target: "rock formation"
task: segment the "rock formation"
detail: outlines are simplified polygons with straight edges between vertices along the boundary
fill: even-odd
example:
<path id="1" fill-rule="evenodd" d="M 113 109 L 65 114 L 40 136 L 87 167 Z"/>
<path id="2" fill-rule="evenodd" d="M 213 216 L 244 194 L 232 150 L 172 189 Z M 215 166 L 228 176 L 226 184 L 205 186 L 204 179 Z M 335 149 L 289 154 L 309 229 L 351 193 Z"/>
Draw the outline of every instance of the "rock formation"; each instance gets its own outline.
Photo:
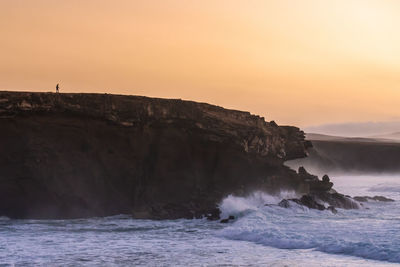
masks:
<path id="1" fill-rule="evenodd" d="M 370 201 L 383 202 L 394 202 L 395 200 L 388 198 L 387 198 L 383 196 L 376 196 L 372 197 L 368 196 L 355 196 L 354 199 L 355 200 L 359 202 L 366 202 Z"/>
<path id="2" fill-rule="evenodd" d="M 103 94 L 69 94 L 0 92 L 0 215 L 15 218 L 71 218 L 120 214 L 132 214 L 136 218 L 166 219 L 207 217 L 211 219 L 219 219 L 219 211 L 216 205 L 228 194 L 244 195 L 256 189 L 272 193 L 285 189 L 307 194 L 319 186 L 331 188 L 330 181 L 306 181 L 305 177 L 283 165 L 283 161 L 306 156 L 306 150 L 310 143 L 304 140 L 304 133 L 295 127 L 282 126 L 246 112 L 231 110 L 207 104 L 179 100 Z"/>
<path id="3" fill-rule="evenodd" d="M 336 208 L 349 209 L 357 209 L 361 206 L 352 198 L 339 193 L 332 189 L 333 184 L 330 180 L 329 176 L 325 174 L 322 178 L 322 181 L 316 176 L 308 173 L 304 167 L 299 167 L 298 173 L 301 178 L 309 184 L 309 192 L 303 195 L 299 198 L 293 199 L 284 199 L 278 204 L 280 207 L 287 208 L 291 207 L 291 204 L 294 203 L 307 207 L 311 209 L 324 210 L 329 210 L 333 212 L 333 213 L 337 213 Z"/>

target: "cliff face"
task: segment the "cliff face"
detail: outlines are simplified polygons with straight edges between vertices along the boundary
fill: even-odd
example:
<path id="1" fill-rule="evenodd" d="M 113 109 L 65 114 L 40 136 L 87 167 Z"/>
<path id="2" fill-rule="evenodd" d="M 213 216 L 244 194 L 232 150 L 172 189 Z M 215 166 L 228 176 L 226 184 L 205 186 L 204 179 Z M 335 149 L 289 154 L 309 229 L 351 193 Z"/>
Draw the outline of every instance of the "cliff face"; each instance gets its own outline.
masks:
<path id="1" fill-rule="evenodd" d="M 285 160 L 304 157 L 308 143 L 304 141 L 304 133 L 295 127 L 280 127 L 248 112 L 234 111 L 211 105 L 187 101 L 103 94 L 65 94 L 0 92 L 0 215 L 18 218 L 66 218 L 110 215 L 131 212 L 136 218 L 189 218 L 198 217 L 214 211 L 217 203 L 229 193 L 243 194 L 255 189 L 275 192 L 281 189 L 290 189 L 303 192 L 309 190 L 303 179 L 293 171 L 282 165 Z"/>
<path id="2" fill-rule="evenodd" d="M 328 173 L 332 174 L 355 173 L 361 174 L 364 173 L 374 174 L 389 173 L 398 173 L 400 170 L 399 158 L 400 160 L 400 143 L 389 142 L 385 141 L 354 141 L 350 139 L 341 141 L 331 140 L 312 140 L 313 148 L 309 150 L 309 157 L 302 159 L 298 159 L 290 162 L 290 166 L 303 166 L 315 173 Z"/>

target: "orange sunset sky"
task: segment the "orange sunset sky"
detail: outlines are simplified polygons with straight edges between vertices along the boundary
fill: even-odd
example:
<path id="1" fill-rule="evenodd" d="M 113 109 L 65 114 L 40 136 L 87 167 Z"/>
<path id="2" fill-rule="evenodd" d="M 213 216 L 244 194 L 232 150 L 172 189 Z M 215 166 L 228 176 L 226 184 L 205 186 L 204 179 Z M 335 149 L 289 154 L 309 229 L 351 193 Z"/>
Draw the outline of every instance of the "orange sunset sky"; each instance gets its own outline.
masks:
<path id="1" fill-rule="evenodd" d="M 282 124 L 292 124 L 304 127 L 317 124 L 356 121 L 378 121 L 399 120 L 400 113 L 400 0 L 331 0 L 275 1 L 237 0 L 146 0 L 142 1 L 130 0 L 0 0 L 0 90 L 53 91 L 56 83 L 60 83 L 62 92 L 102 92 L 186 99 L 211 103 L 230 108 L 246 110 Z"/>

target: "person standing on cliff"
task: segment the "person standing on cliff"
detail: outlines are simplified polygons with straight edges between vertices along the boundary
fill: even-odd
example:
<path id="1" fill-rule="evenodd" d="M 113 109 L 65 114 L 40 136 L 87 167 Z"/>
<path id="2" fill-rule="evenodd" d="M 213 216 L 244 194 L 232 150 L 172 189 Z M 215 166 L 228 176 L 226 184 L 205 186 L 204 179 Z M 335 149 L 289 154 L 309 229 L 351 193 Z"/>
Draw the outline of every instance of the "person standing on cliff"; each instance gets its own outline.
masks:
<path id="1" fill-rule="evenodd" d="M 56 89 L 56 93 L 59 93 L 59 84 L 57 82 Z"/>

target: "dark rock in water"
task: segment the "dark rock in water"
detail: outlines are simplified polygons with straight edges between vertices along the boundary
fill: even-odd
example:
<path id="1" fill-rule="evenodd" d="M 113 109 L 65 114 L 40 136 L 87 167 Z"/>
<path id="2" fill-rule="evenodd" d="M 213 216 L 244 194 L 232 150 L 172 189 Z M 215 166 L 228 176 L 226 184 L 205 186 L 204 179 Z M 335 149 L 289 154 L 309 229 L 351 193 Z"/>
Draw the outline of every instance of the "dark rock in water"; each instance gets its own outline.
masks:
<path id="1" fill-rule="evenodd" d="M 299 199 L 291 199 L 287 200 L 285 199 L 281 201 L 278 205 L 282 207 L 286 208 L 290 207 L 290 202 L 293 202 L 303 206 L 307 207 L 311 209 L 325 210 L 325 209 L 324 205 L 321 204 L 316 201 L 313 196 L 309 195 L 304 195 Z"/>
<path id="2" fill-rule="evenodd" d="M 218 220 L 220 219 L 220 215 L 221 213 L 220 209 L 216 208 L 214 208 L 214 209 L 210 211 L 211 212 L 207 214 L 206 217 L 209 220 Z"/>
<path id="3" fill-rule="evenodd" d="M 278 206 L 285 208 L 289 208 L 290 207 L 290 203 L 289 200 L 285 199 L 281 200 L 278 204 Z"/>
<path id="4" fill-rule="evenodd" d="M 298 172 L 299 176 L 303 178 L 306 181 L 319 181 L 318 176 L 314 175 L 311 174 L 306 171 L 306 170 L 302 165 L 300 168 L 299 166 Z"/>
<path id="5" fill-rule="evenodd" d="M 336 208 L 349 209 L 356 209 L 360 208 L 358 203 L 352 199 L 352 198 L 336 192 L 335 193 L 325 192 L 314 192 L 312 193 L 311 193 L 314 197 L 320 201 L 328 204 Z"/>
<path id="6" fill-rule="evenodd" d="M 315 198 L 313 196 L 309 195 L 303 195 L 299 200 L 296 199 L 292 201 L 294 201 L 297 203 L 305 206 L 312 209 L 325 210 L 325 206 L 321 204 L 319 204 Z"/>
<path id="7" fill-rule="evenodd" d="M 322 181 L 318 180 L 316 181 L 312 181 L 308 184 L 310 184 L 310 191 L 313 192 L 327 192 L 331 190 L 333 186 L 333 184 L 334 183 L 330 182 L 330 179 L 328 175 L 324 175 Z"/>
<path id="8" fill-rule="evenodd" d="M 331 206 L 328 206 L 327 210 L 331 211 L 333 214 L 337 214 L 338 212 L 335 207 Z"/>
<path id="9" fill-rule="evenodd" d="M 395 200 L 388 198 L 387 198 L 383 196 L 374 196 L 372 199 L 376 201 L 387 202 L 395 202 Z"/>
<path id="10" fill-rule="evenodd" d="M 235 217 L 231 215 L 227 218 L 225 219 L 223 219 L 219 222 L 222 223 L 228 223 L 233 220 L 235 219 Z"/>
<path id="11" fill-rule="evenodd" d="M 333 183 L 330 182 L 330 179 L 328 175 L 324 175 L 322 179 L 322 181 L 318 179 L 318 176 L 308 173 L 304 167 L 299 167 L 298 172 L 299 176 L 306 182 L 307 182 L 309 186 L 309 190 L 312 192 L 323 192 L 331 190 Z"/>
<path id="12" fill-rule="evenodd" d="M 325 192 L 314 193 L 316 192 L 304 195 L 299 199 L 283 199 L 278 205 L 285 208 L 290 208 L 290 202 L 296 203 L 303 206 L 307 207 L 311 209 L 324 210 L 328 209 L 334 213 L 338 213 L 337 212 L 336 208 L 351 209 L 358 209 L 359 205 L 352 199 L 341 194 L 336 193 Z M 330 205 L 328 208 L 325 208 L 324 202 Z"/>
<path id="13" fill-rule="evenodd" d="M 394 202 L 395 200 L 388 198 L 387 198 L 383 196 L 376 196 L 372 197 L 366 196 L 357 196 L 353 198 L 353 199 L 360 202 L 368 202 L 369 200 L 383 202 Z"/>
<path id="14" fill-rule="evenodd" d="M 368 200 L 372 200 L 372 197 L 364 196 L 356 196 L 352 198 L 355 200 L 361 202 L 368 202 Z"/>

